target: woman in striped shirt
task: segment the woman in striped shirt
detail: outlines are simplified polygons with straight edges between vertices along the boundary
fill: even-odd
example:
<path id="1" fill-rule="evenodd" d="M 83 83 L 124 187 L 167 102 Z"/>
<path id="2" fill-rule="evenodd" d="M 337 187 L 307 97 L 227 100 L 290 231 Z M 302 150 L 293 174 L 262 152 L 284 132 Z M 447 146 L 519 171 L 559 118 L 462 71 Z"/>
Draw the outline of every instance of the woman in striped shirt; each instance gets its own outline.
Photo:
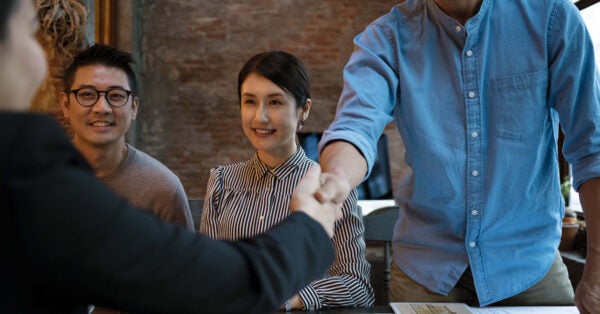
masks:
<path id="1" fill-rule="evenodd" d="M 211 171 L 202 216 L 200 231 L 213 238 L 231 240 L 250 237 L 268 230 L 289 215 L 289 202 L 295 186 L 314 162 L 307 157 L 302 149 L 296 142 L 296 134 L 308 116 L 311 105 L 309 80 L 303 65 L 297 58 L 287 52 L 272 51 L 255 55 L 244 65 L 238 76 L 238 87 L 243 131 L 256 150 L 254 157 L 244 162 L 218 167 Z M 327 274 L 302 289 L 281 307 L 286 310 L 344 306 L 371 306 L 375 300 L 369 278 L 370 266 L 365 257 L 364 227 L 361 214 L 357 205 L 357 194 L 355 188 L 343 205 L 343 218 L 336 223 L 333 244 L 336 250 L 336 257 Z"/>

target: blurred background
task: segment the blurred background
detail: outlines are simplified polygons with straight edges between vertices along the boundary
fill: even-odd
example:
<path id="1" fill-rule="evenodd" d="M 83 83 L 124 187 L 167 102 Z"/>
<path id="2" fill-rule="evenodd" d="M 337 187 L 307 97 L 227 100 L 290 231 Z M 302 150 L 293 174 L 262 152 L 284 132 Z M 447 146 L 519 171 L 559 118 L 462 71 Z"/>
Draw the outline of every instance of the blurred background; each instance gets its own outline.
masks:
<path id="1" fill-rule="evenodd" d="M 389 11 L 398 1 L 390 0 L 230 0 L 214 1 L 160 0 L 35 0 L 42 25 L 39 38 L 47 52 L 51 66 L 48 79 L 34 102 L 33 110 L 50 113 L 62 122 L 68 133 L 69 127 L 63 119 L 57 101 L 58 92 L 63 89 L 61 81 L 63 68 L 69 63 L 73 54 L 91 43 L 97 42 L 116 46 L 132 53 L 137 61 L 136 68 L 140 85 L 140 104 L 138 118 L 127 137 L 130 143 L 160 160 L 179 176 L 190 198 L 204 198 L 209 171 L 213 167 L 247 159 L 253 155 L 253 149 L 241 131 L 237 95 L 237 74 L 242 65 L 252 56 L 265 50 L 285 50 L 298 56 L 305 64 L 311 78 L 313 104 L 310 116 L 302 131 L 307 132 L 322 132 L 333 120 L 342 85 L 342 70 L 353 49 L 352 39 L 370 22 Z M 407 169 L 403 161 L 403 146 L 394 126 L 390 125 L 386 129 L 392 179 L 394 187 Z"/>

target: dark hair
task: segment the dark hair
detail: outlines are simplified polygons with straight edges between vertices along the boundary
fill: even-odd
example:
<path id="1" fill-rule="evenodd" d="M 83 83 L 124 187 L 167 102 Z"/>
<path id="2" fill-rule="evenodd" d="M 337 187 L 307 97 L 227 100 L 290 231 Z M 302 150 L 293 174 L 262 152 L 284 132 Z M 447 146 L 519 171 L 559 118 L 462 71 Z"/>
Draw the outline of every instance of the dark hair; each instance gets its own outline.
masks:
<path id="1" fill-rule="evenodd" d="M 128 78 L 129 83 L 133 96 L 137 95 L 137 80 L 134 72 L 131 66 L 134 62 L 131 54 L 110 46 L 99 44 L 95 44 L 78 53 L 71 64 L 64 71 L 63 81 L 65 90 L 68 91 L 74 81 L 76 71 L 82 67 L 92 65 L 100 65 L 117 68 L 125 72 Z"/>
<path id="2" fill-rule="evenodd" d="M 0 0 L 0 42 L 4 42 L 6 38 L 8 29 L 8 24 L 10 20 L 10 15 L 14 13 L 14 9 L 21 4 L 17 4 L 17 0 Z"/>
<path id="3" fill-rule="evenodd" d="M 256 73 L 261 75 L 268 79 L 281 88 L 293 95 L 299 108 L 303 108 L 310 97 L 310 85 L 308 76 L 302 62 L 292 54 L 282 51 L 271 51 L 258 54 L 254 56 L 243 66 L 238 75 L 238 95 L 241 103 L 241 87 L 246 78 L 252 73 Z"/>

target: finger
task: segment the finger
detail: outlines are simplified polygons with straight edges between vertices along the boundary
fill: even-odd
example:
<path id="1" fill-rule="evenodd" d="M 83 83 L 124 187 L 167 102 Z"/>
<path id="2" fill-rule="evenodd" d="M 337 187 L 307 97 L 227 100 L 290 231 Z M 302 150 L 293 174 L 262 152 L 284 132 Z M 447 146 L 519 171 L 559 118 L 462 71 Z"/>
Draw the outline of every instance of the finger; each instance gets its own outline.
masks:
<path id="1" fill-rule="evenodd" d="M 332 173 L 325 173 L 321 175 L 321 179 L 322 183 L 321 186 L 315 194 L 315 197 L 322 203 L 330 201 L 334 203 L 343 203 L 346 199 L 350 191 L 350 187 L 348 183 L 340 178 L 341 177 L 337 175 Z"/>
<path id="2" fill-rule="evenodd" d="M 320 181 L 321 169 L 318 164 L 311 166 L 303 177 L 299 182 L 295 188 L 296 192 L 300 193 L 313 194 L 320 186 Z"/>
<path id="3" fill-rule="evenodd" d="M 331 193 L 331 188 L 327 188 L 327 185 L 329 185 L 332 183 L 328 183 L 327 175 L 329 174 L 325 173 L 321 173 L 320 177 L 319 178 L 319 187 L 314 194 L 316 199 L 321 203 L 325 203 L 330 202 L 333 198 L 335 193 Z"/>

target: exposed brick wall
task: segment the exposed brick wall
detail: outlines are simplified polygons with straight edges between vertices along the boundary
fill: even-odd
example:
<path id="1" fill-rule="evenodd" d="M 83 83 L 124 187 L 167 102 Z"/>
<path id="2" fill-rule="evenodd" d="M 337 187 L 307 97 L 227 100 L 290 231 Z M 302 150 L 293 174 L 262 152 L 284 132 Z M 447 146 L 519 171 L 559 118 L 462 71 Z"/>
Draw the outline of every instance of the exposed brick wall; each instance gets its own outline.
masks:
<path id="1" fill-rule="evenodd" d="M 134 40 L 140 45 L 142 96 L 135 137 L 137 146 L 162 161 L 180 177 L 189 197 L 204 197 L 207 178 L 211 167 L 247 159 L 253 154 L 253 149 L 241 131 L 237 98 L 237 73 L 245 61 L 255 54 L 267 50 L 279 49 L 288 51 L 298 56 L 306 65 L 311 76 L 313 105 L 310 116 L 305 126 L 304 131 L 323 131 L 333 119 L 342 84 L 342 70 L 353 49 L 352 40 L 369 22 L 388 11 L 398 1 L 386 0 L 220 0 L 164 0 L 158 1 L 138 0 L 138 18 L 134 18 Z M 390 141 L 390 153 L 393 160 L 402 160 L 402 146 L 394 127 L 388 126 L 386 132 Z M 402 163 L 392 161 L 394 184 L 398 181 L 404 168 Z"/>

